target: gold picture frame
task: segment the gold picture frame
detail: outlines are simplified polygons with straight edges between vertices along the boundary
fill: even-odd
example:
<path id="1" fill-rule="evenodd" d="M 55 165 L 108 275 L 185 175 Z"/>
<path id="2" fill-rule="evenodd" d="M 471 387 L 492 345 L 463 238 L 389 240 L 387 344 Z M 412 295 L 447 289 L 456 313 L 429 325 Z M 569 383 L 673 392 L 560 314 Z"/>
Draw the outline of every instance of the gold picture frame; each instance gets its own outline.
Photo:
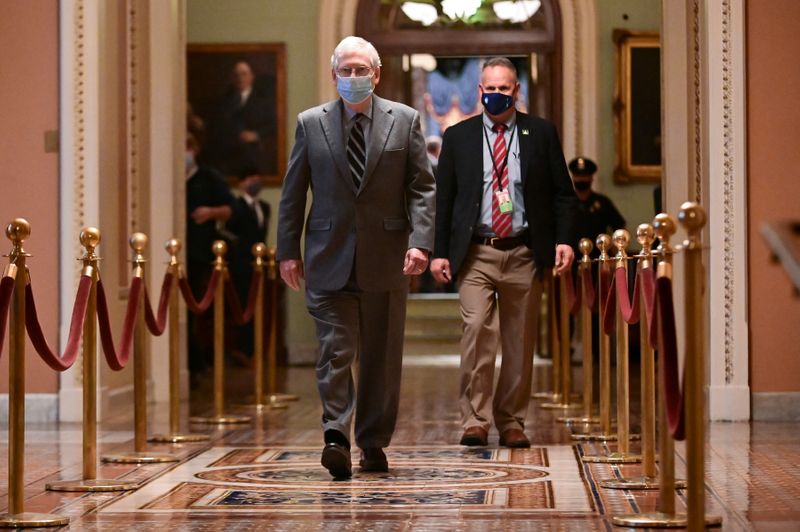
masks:
<path id="1" fill-rule="evenodd" d="M 660 34 L 648 32 L 635 32 L 617 29 L 612 33 L 616 48 L 616 75 L 614 97 L 615 150 L 616 162 L 613 176 L 617 183 L 646 182 L 660 182 L 662 170 L 661 147 L 661 95 L 660 72 Z"/>

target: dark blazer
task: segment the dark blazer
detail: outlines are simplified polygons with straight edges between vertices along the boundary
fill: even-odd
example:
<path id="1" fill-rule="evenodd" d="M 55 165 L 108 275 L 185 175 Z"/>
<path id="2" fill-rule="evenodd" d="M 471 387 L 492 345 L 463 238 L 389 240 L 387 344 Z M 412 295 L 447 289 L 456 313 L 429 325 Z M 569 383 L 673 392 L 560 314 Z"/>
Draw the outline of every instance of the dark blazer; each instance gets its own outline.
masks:
<path id="1" fill-rule="evenodd" d="M 409 280 L 402 272 L 405 253 L 411 247 L 432 251 L 434 238 L 435 183 L 431 172 L 417 111 L 405 105 L 373 96 L 372 119 L 368 143 L 365 173 L 359 189 L 354 186 L 347 163 L 342 119 L 343 105 L 339 99 L 303 112 L 298 117 L 295 141 L 284 181 L 278 216 L 277 260 L 301 259 L 301 236 L 305 227 L 304 263 L 307 288 L 315 290 L 339 290 L 345 286 L 354 268 L 359 288 L 368 292 L 397 290 L 407 286 Z M 311 205 L 306 218 L 306 202 L 309 187 L 312 191 Z"/>
<path id="2" fill-rule="evenodd" d="M 556 244 L 572 244 L 575 212 L 577 201 L 556 130 L 552 123 L 540 118 L 517 112 L 516 117 L 517 137 L 519 141 L 525 212 L 528 224 L 527 240 L 533 251 L 535 263 L 541 267 L 554 266 Z M 434 257 L 449 259 L 453 275 L 456 275 L 466 256 L 480 212 L 483 190 L 483 155 L 484 151 L 483 116 L 478 115 L 448 128 L 444 134 L 436 177 L 437 191 L 436 235 Z"/>

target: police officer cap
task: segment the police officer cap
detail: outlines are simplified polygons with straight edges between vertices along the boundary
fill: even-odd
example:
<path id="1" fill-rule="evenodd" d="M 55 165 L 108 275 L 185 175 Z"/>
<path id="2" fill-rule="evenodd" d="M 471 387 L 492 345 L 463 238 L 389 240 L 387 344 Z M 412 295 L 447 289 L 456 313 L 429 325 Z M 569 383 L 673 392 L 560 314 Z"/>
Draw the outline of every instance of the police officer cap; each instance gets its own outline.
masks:
<path id="1" fill-rule="evenodd" d="M 583 157 L 578 157 L 569 162 L 568 168 L 573 175 L 592 175 L 596 173 L 597 169 L 595 162 L 590 159 Z"/>

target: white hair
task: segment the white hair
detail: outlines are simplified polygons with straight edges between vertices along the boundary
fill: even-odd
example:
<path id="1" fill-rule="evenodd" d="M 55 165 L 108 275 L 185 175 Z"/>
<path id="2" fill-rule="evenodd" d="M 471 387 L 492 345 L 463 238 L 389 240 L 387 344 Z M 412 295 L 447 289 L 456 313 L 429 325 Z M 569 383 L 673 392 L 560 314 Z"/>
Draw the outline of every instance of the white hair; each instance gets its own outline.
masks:
<path id="1" fill-rule="evenodd" d="M 342 55 L 347 52 L 359 49 L 366 51 L 370 58 L 373 68 L 377 68 L 381 67 L 381 63 L 379 55 L 374 46 L 368 41 L 360 37 L 354 36 L 348 36 L 341 40 L 335 48 L 331 57 L 331 65 L 334 71 L 337 67 L 340 59 Z"/>

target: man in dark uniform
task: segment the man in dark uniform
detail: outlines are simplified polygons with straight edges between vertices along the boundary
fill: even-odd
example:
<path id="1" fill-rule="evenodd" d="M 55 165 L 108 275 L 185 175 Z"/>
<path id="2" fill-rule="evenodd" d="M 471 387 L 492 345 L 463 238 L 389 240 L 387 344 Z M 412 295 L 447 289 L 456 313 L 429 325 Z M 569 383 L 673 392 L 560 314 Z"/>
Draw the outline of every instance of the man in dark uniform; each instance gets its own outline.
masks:
<path id="1" fill-rule="evenodd" d="M 220 174 L 214 170 L 197 164 L 199 146 L 195 138 L 189 133 L 186 145 L 186 257 L 187 277 L 195 298 L 200 298 L 204 295 L 213 270 L 214 256 L 212 252 L 213 242 L 220 238 L 217 228 L 217 223 L 224 223 L 231 216 L 234 197 Z M 196 380 L 198 374 L 212 365 L 211 339 L 210 335 L 213 330 L 210 320 L 212 310 L 200 316 L 195 316 L 189 312 L 189 368 L 192 379 Z"/>
<path id="2" fill-rule="evenodd" d="M 592 190 L 592 182 L 598 166 L 590 159 L 583 157 L 577 157 L 570 162 L 568 167 L 572 176 L 578 201 L 576 227 L 578 238 L 589 238 L 593 244 L 600 233 L 612 233 L 617 229 L 624 228 L 626 224 L 625 220 L 609 198 Z M 595 249 L 591 256 L 595 257 L 600 253 Z"/>

